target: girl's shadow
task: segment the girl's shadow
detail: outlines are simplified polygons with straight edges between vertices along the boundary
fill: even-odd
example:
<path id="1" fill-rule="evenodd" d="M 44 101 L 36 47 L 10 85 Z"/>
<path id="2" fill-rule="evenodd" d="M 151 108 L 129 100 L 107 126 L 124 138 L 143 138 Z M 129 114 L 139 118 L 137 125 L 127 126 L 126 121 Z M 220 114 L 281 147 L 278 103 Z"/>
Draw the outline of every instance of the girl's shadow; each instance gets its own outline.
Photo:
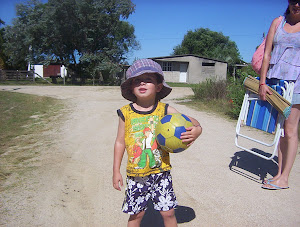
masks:
<path id="1" fill-rule="evenodd" d="M 162 217 L 159 211 L 154 210 L 152 202 L 150 202 L 152 201 L 148 202 L 148 209 L 147 209 L 143 218 L 141 222 L 141 227 L 164 227 L 164 225 Z M 178 224 L 192 221 L 196 216 L 194 211 L 192 208 L 184 206 L 180 206 L 178 205 L 175 209 L 175 214 Z"/>
<path id="2" fill-rule="evenodd" d="M 238 151 L 240 152 L 236 152 L 232 158 L 232 160 L 229 165 L 229 169 L 234 172 L 243 176 L 251 180 L 255 181 L 259 183 L 262 183 L 263 181 L 267 176 L 269 174 L 274 177 L 277 173 L 277 163 L 274 163 L 278 160 L 276 156 L 273 160 L 267 160 L 252 154 L 246 151 Z M 254 149 L 253 148 L 254 151 L 264 155 L 266 155 L 266 153 L 260 150 Z M 252 176 L 248 173 L 251 173 L 259 177 L 258 179 Z"/>

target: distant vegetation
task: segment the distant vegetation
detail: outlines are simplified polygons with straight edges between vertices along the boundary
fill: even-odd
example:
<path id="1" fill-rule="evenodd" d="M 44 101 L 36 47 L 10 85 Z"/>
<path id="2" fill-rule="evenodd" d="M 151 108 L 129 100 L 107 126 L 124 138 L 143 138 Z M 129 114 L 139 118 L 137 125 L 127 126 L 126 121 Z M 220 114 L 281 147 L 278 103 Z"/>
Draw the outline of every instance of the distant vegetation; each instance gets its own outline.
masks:
<path id="1" fill-rule="evenodd" d="M 135 12 L 135 6 L 130 0 L 98 1 L 80 0 L 82 1 L 66 0 L 53 0 L 43 3 L 38 0 L 29 0 L 27 1 L 20 1 L 16 6 L 16 16 L 11 25 L 7 25 L 0 19 L 0 69 L 13 69 L 17 70 L 26 69 L 29 61 L 31 65 L 38 64 L 48 65 L 51 63 L 58 63 L 67 67 L 69 73 L 72 78 L 80 78 L 84 85 L 86 78 L 97 77 L 100 73 L 107 72 L 114 74 L 121 71 L 120 64 L 126 64 L 125 60 L 128 53 L 139 48 L 139 42 L 137 41 L 134 33 L 135 29 L 127 20 L 131 14 Z"/>
<path id="2" fill-rule="evenodd" d="M 174 55 L 193 54 L 208 58 L 215 59 L 227 62 L 229 66 L 233 66 L 235 64 L 244 62 L 241 59 L 239 51 L 235 42 L 230 40 L 229 36 L 225 36 L 220 32 L 211 31 L 210 29 L 206 28 L 200 28 L 193 31 L 189 30 L 182 40 L 181 44 L 174 47 L 173 52 Z"/>
<path id="3" fill-rule="evenodd" d="M 250 65 L 238 70 L 237 71 L 234 79 L 231 75 L 228 75 L 228 79 L 224 80 L 208 79 L 202 83 L 186 85 L 192 88 L 194 95 L 189 102 L 185 102 L 189 105 L 200 110 L 211 111 L 233 119 L 237 119 L 238 118 L 245 91 L 243 84 L 244 79 L 249 75 L 256 76 L 255 72 L 252 69 Z M 177 84 L 169 84 L 173 86 Z"/>

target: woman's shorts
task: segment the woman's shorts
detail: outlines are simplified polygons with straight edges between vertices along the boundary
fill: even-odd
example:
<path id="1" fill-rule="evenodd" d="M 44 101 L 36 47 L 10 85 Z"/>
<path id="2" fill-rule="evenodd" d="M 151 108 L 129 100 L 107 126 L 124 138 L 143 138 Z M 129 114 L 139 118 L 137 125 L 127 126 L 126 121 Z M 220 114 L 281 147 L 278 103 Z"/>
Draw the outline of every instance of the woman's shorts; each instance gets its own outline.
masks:
<path id="1" fill-rule="evenodd" d="M 299 93 L 295 93 L 293 94 L 292 103 L 291 101 L 292 105 L 299 104 L 300 104 L 300 94 Z"/>
<path id="2" fill-rule="evenodd" d="M 299 104 L 300 104 L 300 95 L 299 93 L 293 93 L 293 97 L 291 103 L 292 105 Z M 279 79 L 273 78 L 269 79 L 268 80 L 268 84 L 277 84 L 279 83 Z M 295 84 L 294 92 L 296 91 L 299 92 L 299 81 L 297 84 L 297 81 L 293 80 L 286 80 L 289 82 L 294 82 Z M 298 87 L 296 87 L 297 85 L 298 83 Z"/>
<path id="3" fill-rule="evenodd" d="M 162 211 L 167 211 L 177 206 L 177 202 L 172 183 L 172 179 L 170 171 L 160 173 L 156 174 L 152 174 L 148 176 L 144 177 L 135 177 L 127 176 L 127 185 L 124 202 L 122 207 L 122 211 L 131 215 L 136 214 L 147 209 L 147 205 L 149 198 L 152 200 L 155 210 Z"/>

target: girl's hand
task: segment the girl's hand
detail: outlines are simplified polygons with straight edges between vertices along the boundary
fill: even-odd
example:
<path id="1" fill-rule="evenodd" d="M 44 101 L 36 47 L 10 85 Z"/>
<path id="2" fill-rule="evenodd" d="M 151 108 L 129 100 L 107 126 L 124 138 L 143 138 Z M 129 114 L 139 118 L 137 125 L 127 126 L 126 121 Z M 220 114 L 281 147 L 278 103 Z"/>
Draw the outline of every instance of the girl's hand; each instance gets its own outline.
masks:
<path id="1" fill-rule="evenodd" d="M 194 126 L 186 128 L 186 132 L 182 133 L 180 138 L 184 143 L 188 143 L 188 145 L 186 146 L 188 146 L 192 145 L 195 140 L 199 137 L 202 132 L 202 128 L 199 124 L 198 126 Z"/>
<path id="2" fill-rule="evenodd" d="M 121 187 L 123 186 L 123 179 L 121 174 L 119 173 L 114 173 L 113 176 L 113 187 L 117 190 L 121 191 Z"/>

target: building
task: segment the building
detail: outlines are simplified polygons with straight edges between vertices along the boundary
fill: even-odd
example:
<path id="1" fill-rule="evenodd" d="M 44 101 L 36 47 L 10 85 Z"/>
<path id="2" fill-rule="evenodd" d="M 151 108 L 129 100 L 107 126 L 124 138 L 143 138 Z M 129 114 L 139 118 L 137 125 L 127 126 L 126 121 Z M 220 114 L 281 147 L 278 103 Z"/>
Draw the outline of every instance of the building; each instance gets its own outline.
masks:
<path id="1" fill-rule="evenodd" d="M 64 65 L 56 64 L 51 64 L 47 66 L 39 64 L 35 65 L 29 65 L 28 67 L 28 71 L 29 71 L 33 70 L 35 74 L 35 77 L 51 78 L 54 77 L 61 77 L 63 78 L 67 76 L 67 71 L 65 66 Z"/>
<path id="2" fill-rule="evenodd" d="M 195 55 L 187 54 L 189 55 L 179 55 L 162 57 L 158 57 L 150 58 L 160 64 L 163 70 L 166 82 L 174 82 L 187 83 L 194 84 L 202 82 L 209 78 L 215 78 L 218 80 L 225 80 L 227 77 L 227 62 L 207 58 Z"/>

